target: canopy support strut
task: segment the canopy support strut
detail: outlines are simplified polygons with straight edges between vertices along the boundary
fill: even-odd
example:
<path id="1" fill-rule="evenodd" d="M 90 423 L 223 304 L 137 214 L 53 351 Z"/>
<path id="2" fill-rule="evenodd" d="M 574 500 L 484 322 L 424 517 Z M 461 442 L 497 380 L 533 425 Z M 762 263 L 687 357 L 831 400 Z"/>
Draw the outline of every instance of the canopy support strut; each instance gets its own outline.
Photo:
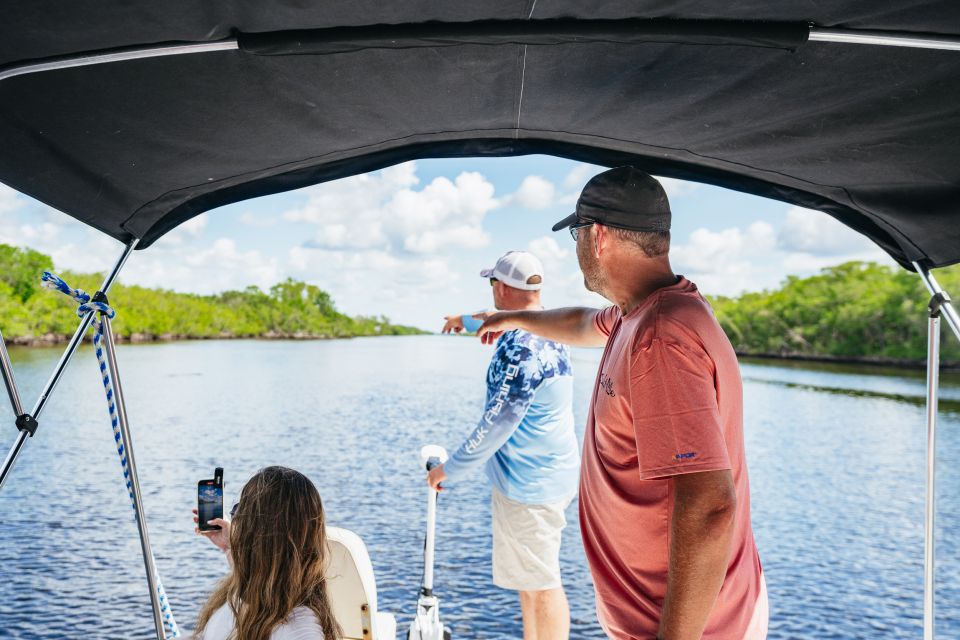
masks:
<path id="1" fill-rule="evenodd" d="M 18 417 L 24 414 L 18 390 L 14 379 L 12 367 L 2 334 L 0 331 L 0 373 L 2 375 L 14 414 Z"/>
<path id="2" fill-rule="evenodd" d="M 36 429 L 37 421 L 50 395 L 62 376 L 69 362 L 79 346 L 94 319 L 94 314 L 90 313 L 82 319 L 55 368 L 53 373 L 44 387 L 31 413 L 25 414 L 20 407 L 19 398 L 9 362 L 9 356 L 4 342 L 0 335 L 0 369 L 16 413 L 19 433 L 0 469 L 0 489 L 1 491 L 11 471 L 25 444 L 27 437 L 31 437 Z M 135 240 L 128 244 L 101 286 L 100 291 L 105 294 L 112 286 L 125 263 L 139 242 Z M 24 415 L 30 420 L 21 420 Z"/>
<path id="3" fill-rule="evenodd" d="M 934 640 L 935 624 L 935 484 L 936 457 L 936 428 L 938 409 L 940 352 L 940 319 L 943 315 L 956 336 L 960 340 L 960 321 L 949 297 L 929 271 L 914 261 L 914 267 L 924 282 L 932 297 L 929 304 L 927 377 L 927 446 L 924 559 L 924 640 Z"/>
<path id="4" fill-rule="evenodd" d="M 103 339 L 116 408 L 116 417 L 124 445 L 129 477 L 129 485 L 150 593 L 154 625 L 158 640 L 165 640 L 163 613 L 164 604 L 161 600 L 161 591 L 158 586 L 158 574 L 150 542 L 146 519 L 142 507 L 142 500 L 131 435 L 119 373 L 115 349 L 115 342 L 110 319 L 105 314 L 101 314 L 100 322 L 102 323 Z"/>
<path id="5" fill-rule="evenodd" d="M 933 298 L 931 302 L 928 329 L 927 390 L 927 441 L 924 568 L 924 640 L 934 640 L 935 617 L 934 603 L 935 597 L 935 498 L 936 440 L 936 424 L 938 409 L 940 344 L 940 311 Z"/>

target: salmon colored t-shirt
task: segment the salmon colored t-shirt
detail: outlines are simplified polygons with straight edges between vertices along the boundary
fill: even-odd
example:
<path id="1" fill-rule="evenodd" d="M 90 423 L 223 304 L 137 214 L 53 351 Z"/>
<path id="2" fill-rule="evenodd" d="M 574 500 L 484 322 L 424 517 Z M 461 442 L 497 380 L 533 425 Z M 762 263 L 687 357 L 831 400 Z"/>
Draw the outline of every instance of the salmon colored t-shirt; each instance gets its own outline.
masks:
<path id="1" fill-rule="evenodd" d="M 702 637 L 707 640 L 743 640 L 760 593 L 761 567 L 751 528 L 748 478 L 743 445 L 742 388 L 736 355 L 709 307 L 693 283 L 681 277 L 676 284 L 656 291 L 624 317 L 616 306 L 598 313 L 595 326 L 609 336 L 598 373 L 585 433 L 579 502 L 582 536 L 595 585 L 599 622 L 614 640 L 655 638 L 667 587 L 672 506 L 671 476 L 685 473 L 731 469 L 738 497 L 731 552 L 726 577 Z"/>

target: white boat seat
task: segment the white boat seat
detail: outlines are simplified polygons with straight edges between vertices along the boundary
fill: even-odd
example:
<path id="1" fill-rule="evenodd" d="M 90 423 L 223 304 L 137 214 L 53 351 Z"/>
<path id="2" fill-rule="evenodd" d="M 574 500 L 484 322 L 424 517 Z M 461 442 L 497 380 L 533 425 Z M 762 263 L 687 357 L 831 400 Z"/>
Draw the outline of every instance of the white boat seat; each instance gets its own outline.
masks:
<path id="1" fill-rule="evenodd" d="M 330 563 L 327 570 L 327 587 L 334 615 L 342 629 L 344 640 L 396 640 L 396 621 L 393 614 L 378 612 L 376 584 L 372 565 L 365 545 L 359 536 L 349 530 L 328 526 L 326 531 L 330 554 Z"/>

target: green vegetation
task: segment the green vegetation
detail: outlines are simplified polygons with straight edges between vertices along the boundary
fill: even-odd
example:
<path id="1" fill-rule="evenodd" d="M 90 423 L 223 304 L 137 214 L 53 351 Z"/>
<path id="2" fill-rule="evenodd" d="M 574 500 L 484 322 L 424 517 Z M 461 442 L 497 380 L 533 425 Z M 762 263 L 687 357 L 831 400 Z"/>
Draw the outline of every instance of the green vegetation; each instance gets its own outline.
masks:
<path id="1" fill-rule="evenodd" d="M 850 262 L 825 269 L 818 275 L 806 278 L 788 277 L 778 290 L 744 294 L 736 298 L 716 297 L 710 301 L 722 326 L 738 353 L 749 354 L 925 361 L 927 349 L 927 304 L 930 297 L 919 277 L 913 273 L 872 263 Z M 946 291 L 960 291 L 960 267 L 935 270 L 934 275 Z M 942 338 L 942 357 L 944 361 L 960 362 L 960 344 L 950 334 Z M 944 323 L 942 329 L 949 333 Z"/>
<path id="2" fill-rule="evenodd" d="M 919 277 L 909 272 L 872 263 L 851 262 L 822 270 L 821 274 L 809 278 L 788 277 L 779 289 L 711 299 L 716 315 L 737 351 L 741 354 L 914 361 L 921 362 L 926 358 L 926 305 L 929 297 Z M 213 295 L 198 295 L 117 284 L 109 297 L 119 312 L 114 325 L 117 335 L 127 339 L 272 337 L 321 338 L 422 333 L 418 329 L 393 325 L 384 317 L 350 317 L 338 312 L 329 294 L 315 286 L 288 279 L 265 292 L 255 287 Z M 39 274 L 54 267 L 50 258 L 40 253 L 0 244 L 0 326 L 6 339 L 17 342 L 63 339 L 76 328 L 75 305 L 61 295 L 41 288 Z M 60 273 L 69 284 L 93 293 L 102 279 L 101 274 Z M 947 291 L 960 292 L 960 266 L 939 270 L 934 274 Z M 945 362 L 960 362 L 960 344 L 950 336 L 944 336 L 942 356 Z"/>
<path id="3" fill-rule="evenodd" d="M 213 295 L 197 295 L 118 284 L 111 290 L 110 299 L 118 314 L 113 326 L 118 338 L 148 340 L 162 338 L 226 338 L 255 337 L 324 338 L 422 333 L 418 329 L 391 324 L 386 317 L 350 317 L 337 311 L 329 294 L 316 286 L 288 279 L 265 292 L 256 287 Z M 77 324 L 76 305 L 62 294 L 44 289 L 39 282 L 43 270 L 54 270 L 50 257 L 34 251 L 0 244 L 0 326 L 7 341 L 27 343 L 63 339 L 74 331 Z M 103 274 L 58 273 L 71 286 L 93 293 L 103 279 Z"/>

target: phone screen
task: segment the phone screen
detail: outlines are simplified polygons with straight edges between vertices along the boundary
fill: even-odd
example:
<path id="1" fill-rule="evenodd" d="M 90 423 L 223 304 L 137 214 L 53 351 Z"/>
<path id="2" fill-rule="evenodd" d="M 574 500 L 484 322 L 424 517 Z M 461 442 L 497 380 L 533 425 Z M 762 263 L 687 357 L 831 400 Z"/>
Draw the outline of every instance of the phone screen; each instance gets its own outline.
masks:
<path id="1" fill-rule="evenodd" d="M 217 525 L 210 525 L 209 520 L 214 519 L 223 518 L 223 488 L 212 480 L 202 481 L 198 484 L 198 512 L 199 528 L 202 530 L 219 530 L 221 527 Z"/>

